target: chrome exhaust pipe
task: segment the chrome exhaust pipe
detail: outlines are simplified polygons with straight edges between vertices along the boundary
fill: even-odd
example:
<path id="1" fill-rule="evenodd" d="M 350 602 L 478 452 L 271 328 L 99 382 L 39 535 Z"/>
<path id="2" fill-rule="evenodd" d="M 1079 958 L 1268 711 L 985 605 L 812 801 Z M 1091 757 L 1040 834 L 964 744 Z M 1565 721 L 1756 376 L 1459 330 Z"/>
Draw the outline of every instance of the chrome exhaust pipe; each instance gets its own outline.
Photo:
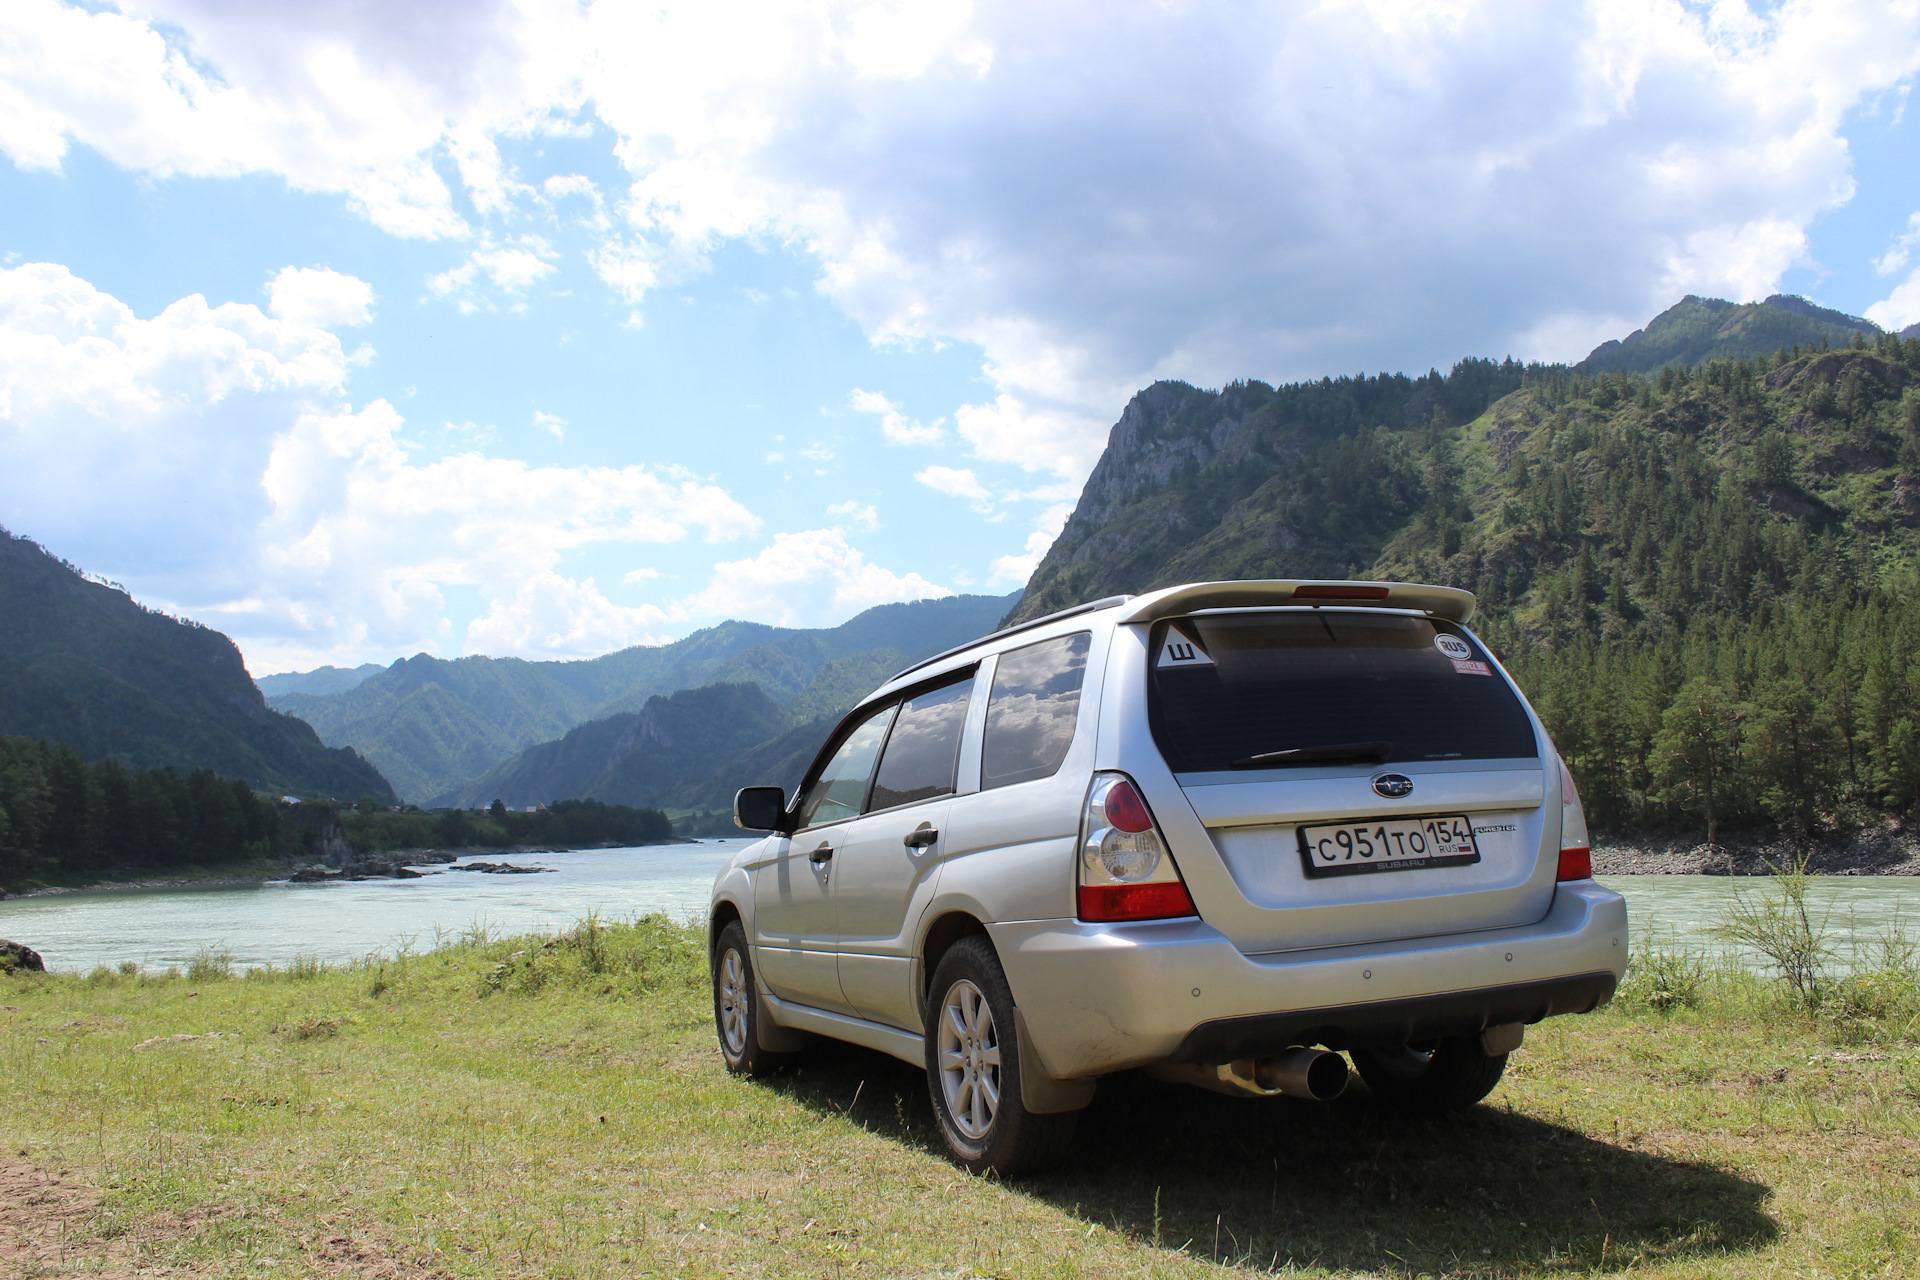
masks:
<path id="1" fill-rule="evenodd" d="M 1147 1068 L 1148 1074 L 1166 1081 L 1193 1085 L 1232 1096 L 1270 1097 L 1283 1095 L 1328 1102 L 1342 1095 L 1349 1080 L 1346 1061 L 1339 1053 L 1299 1046 L 1272 1057 L 1213 1064 L 1156 1064 Z"/>
<path id="2" fill-rule="evenodd" d="M 1338 1053 L 1316 1048 L 1301 1047 L 1292 1049 L 1274 1057 L 1259 1059 L 1255 1064 L 1254 1081 L 1265 1091 L 1324 1102 L 1338 1098 L 1347 1087 L 1349 1076 L 1346 1060 Z"/>

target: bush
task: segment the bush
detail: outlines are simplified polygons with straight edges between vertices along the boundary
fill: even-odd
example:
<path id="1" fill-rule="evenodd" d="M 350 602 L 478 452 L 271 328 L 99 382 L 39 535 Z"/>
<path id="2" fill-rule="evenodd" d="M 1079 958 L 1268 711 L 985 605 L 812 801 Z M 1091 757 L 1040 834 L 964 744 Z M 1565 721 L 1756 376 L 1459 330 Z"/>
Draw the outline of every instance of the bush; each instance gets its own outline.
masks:
<path id="1" fill-rule="evenodd" d="M 487 947 L 500 957 L 481 978 L 481 997 L 499 993 L 534 995 L 550 987 L 594 990 L 607 995 L 619 990 L 638 992 L 703 986 L 706 980 L 705 933 L 698 924 L 680 924 L 659 913 L 625 923 L 605 924 L 592 914 L 567 933 L 541 941 L 525 937 Z"/>
<path id="2" fill-rule="evenodd" d="M 1817 1014 L 1829 986 L 1826 966 L 1834 955 L 1827 929 L 1830 911 L 1815 921 L 1806 897 L 1817 875 L 1807 872 L 1804 857 L 1785 869 L 1771 866 L 1767 888 L 1758 896 L 1742 892 L 1714 932 L 1719 938 L 1753 949 L 1772 963 L 1786 982 L 1801 1010 Z"/>
<path id="3" fill-rule="evenodd" d="M 1665 1013 L 1681 1009 L 1698 1009 L 1703 1002 L 1709 979 L 1706 955 L 1698 949 L 1676 946 L 1670 934 L 1666 940 L 1636 948 L 1630 959 L 1628 971 L 1618 997 L 1625 1006 L 1646 1008 Z"/>
<path id="4" fill-rule="evenodd" d="M 225 948 L 213 948 L 202 945 L 189 961 L 185 975 L 189 982 L 202 983 L 226 980 L 233 976 L 232 957 L 231 951 Z"/>

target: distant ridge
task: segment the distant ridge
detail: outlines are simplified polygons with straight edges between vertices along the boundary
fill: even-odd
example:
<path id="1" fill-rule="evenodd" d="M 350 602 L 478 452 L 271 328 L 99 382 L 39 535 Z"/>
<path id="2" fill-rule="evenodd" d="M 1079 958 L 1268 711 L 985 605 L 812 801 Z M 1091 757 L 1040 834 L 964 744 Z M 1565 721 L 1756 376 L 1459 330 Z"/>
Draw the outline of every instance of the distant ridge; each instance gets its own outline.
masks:
<path id="1" fill-rule="evenodd" d="M 312 723 L 326 743 L 354 747 L 380 767 L 402 797 L 413 803 L 452 803 L 485 775 L 538 744 L 555 742 L 587 722 L 645 710 L 654 697 L 717 684 L 754 684 L 776 705 L 803 702 L 818 677 L 837 661 L 884 649 L 901 665 L 989 631 L 1015 597 L 966 595 L 877 606 L 834 628 L 794 629 L 731 620 L 664 646 L 636 646 L 587 661 L 531 661 L 474 656 L 446 661 L 423 653 L 400 661 L 339 694 L 295 692 L 272 695 L 272 706 Z M 543 766 L 521 775 L 539 803 L 563 797 L 534 782 Z"/>
<path id="2" fill-rule="evenodd" d="M 369 795 L 392 801 L 393 790 L 375 767 L 351 751 L 326 747 L 308 724 L 269 709 L 232 641 L 220 632 L 143 607 L 121 589 L 95 582 L 28 539 L 0 530 L 0 733 L 65 743 L 87 759 L 109 758 L 138 768 L 210 769 L 262 789 L 349 800 Z"/>
<path id="3" fill-rule="evenodd" d="M 1819 306 L 1800 296 L 1776 294 L 1759 303 L 1740 304 L 1690 294 L 1624 339 L 1607 341 L 1594 349 L 1576 368 L 1582 373 L 1625 372 L 1651 373 L 1670 365 L 1693 365 L 1709 359 L 1748 359 L 1795 346 L 1814 348 L 1825 342 L 1832 346 L 1847 346 L 1857 334 L 1873 339 L 1883 331 L 1871 321 Z"/>
<path id="4" fill-rule="evenodd" d="M 321 695 L 344 692 L 385 670 L 379 663 L 367 663 L 352 669 L 323 666 L 309 671 L 284 673 L 255 677 L 255 683 L 268 698 L 293 693 L 303 693 Z"/>

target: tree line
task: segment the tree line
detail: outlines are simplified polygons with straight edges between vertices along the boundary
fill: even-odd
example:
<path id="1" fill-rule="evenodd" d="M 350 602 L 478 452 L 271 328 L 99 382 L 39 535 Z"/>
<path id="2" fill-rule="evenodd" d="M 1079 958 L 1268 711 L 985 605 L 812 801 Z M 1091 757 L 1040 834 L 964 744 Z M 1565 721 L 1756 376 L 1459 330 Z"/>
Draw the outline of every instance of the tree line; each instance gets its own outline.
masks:
<path id="1" fill-rule="evenodd" d="M 182 774 L 171 768 L 131 769 L 113 759 L 87 761 L 69 747 L 29 738 L 0 736 L 0 890 L 46 881 L 68 882 L 269 860 L 292 861 L 309 857 L 309 833 L 335 815 L 329 802 L 290 804 L 205 768 Z M 370 799 L 337 816 L 353 848 L 363 853 L 412 848 L 504 848 L 522 844 L 561 846 L 658 843 L 672 837 L 671 823 L 663 811 L 569 799 L 532 813 L 509 812 L 497 800 L 490 811 L 398 812 Z"/>
<path id="2" fill-rule="evenodd" d="M 661 843 L 672 838 L 672 823 L 663 811 L 582 799 L 560 800 L 533 812 L 512 811 L 496 798 L 488 810 L 394 811 L 364 804 L 341 816 L 343 825 L 354 847 L 370 852 L 429 847 L 472 847 L 503 848 L 519 845 L 579 846 L 610 843 L 619 846 Z"/>
<path id="3" fill-rule="evenodd" d="M 245 781 L 224 779 L 207 768 L 182 775 L 171 768 L 131 769 L 111 759 L 88 762 L 66 745 L 25 738 L 0 736 L 0 886 L 38 877 L 82 878 L 110 871 L 161 872 L 186 866 L 230 863 L 302 852 L 305 838 L 275 799 L 257 795 Z"/>

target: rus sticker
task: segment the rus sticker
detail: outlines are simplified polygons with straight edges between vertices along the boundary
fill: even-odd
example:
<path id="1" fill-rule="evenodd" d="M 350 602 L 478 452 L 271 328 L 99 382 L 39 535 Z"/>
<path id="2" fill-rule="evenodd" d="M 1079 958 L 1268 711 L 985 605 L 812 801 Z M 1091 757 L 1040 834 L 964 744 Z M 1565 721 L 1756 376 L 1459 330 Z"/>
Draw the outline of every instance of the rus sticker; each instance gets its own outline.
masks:
<path id="1" fill-rule="evenodd" d="M 1181 628 L 1175 626 L 1168 628 L 1160 651 L 1155 663 L 1156 669 L 1214 666 L 1214 660 Z"/>
<path id="2" fill-rule="evenodd" d="M 1459 637 L 1448 633 L 1442 633 L 1435 636 L 1434 645 L 1441 653 L 1457 662 L 1473 659 L 1473 652 L 1468 643 Z"/>

